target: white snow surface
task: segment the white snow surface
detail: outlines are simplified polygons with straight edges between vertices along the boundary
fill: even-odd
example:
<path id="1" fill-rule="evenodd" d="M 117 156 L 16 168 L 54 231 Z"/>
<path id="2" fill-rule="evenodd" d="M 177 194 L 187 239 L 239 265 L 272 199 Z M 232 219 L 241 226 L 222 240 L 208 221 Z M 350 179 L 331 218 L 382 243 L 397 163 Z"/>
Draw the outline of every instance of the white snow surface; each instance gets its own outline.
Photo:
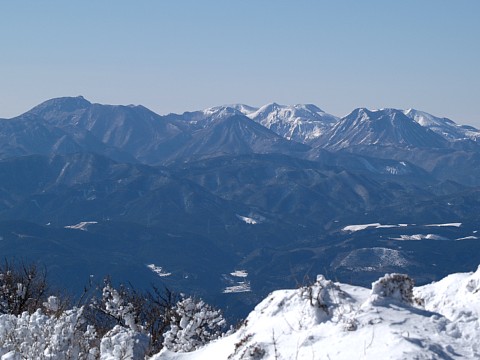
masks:
<path id="1" fill-rule="evenodd" d="M 480 359 L 480 344 L 478 340 L 480 333 L 480 268 L 476 273 L 453 274 L 436 283 L 412 289 L 413 283 L 406 275 L 390 274 L 373 283 L 373 290 L 329 281 L 322 276 L 311 286 L 293 290 L 281 290 L 273 292 L 252 311 L 245 322 L 236 332 L 189 353 L 175 353 L 165 350 L 154 356 L 151 360 L 190 359 L 332 359 Z"/>
<path id="2" fill-rule="evenodd" d="M 476 272 L 452 274 L 437 282 L 415 288 L 411 278 L 403 274 L 387 274 L 372 284 L 372 289 L 332 282 L 319 275 L 314 284 L 293 290 L 278 290 L 267 296 L 250 314 L 237 330 L 202 347 L 193 346 L 193 352 L 174 352 L 165 348 L 149 360 L 248 359 L 332 359 L 340 360 L 361 359 L 480 359 L 480 266 Z M 32 314 L 24 313 L 18 316 L 6 314 L 0 315 L 0 359 L 78 359 L 83 351 L 83 358 L 94 359 L 143 359 L 148 346 L 148 337 L 142 332 L 142 328 L 128 321 L 132 305 L 123 303 L 112 288 L 104 288 L 109 296 L 107 311 L 124 319 L 126 327 L 118 325 L 109 331 L 94 345 L 95 332 L 92 327 L 82 327 L 82 308 L 73 308 L 58 316 L 46 314 L 39 310 Z M 57 299 L 49 298 L 49 311 L 56 307 Z M 202 305 L 195 318 L 208 315 Z"/>

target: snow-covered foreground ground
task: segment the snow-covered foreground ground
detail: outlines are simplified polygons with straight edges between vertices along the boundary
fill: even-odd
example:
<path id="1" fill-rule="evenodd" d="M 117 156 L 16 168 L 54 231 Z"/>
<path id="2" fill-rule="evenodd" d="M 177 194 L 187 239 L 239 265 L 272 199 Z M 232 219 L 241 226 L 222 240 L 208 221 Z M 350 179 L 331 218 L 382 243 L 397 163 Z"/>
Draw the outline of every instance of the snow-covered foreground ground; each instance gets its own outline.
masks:
<path id="1" fill-rule="evenodd" d="M 193 298 L 182 298 L 168 312 L 171 316 L 168 330 L 163 333 L 163 349 L 149 360 L 247 359 L 480 359 L 480 268 L 474 273 L 453 274 L 436 283 L 415 288 L 411 279 L 404 274 L 388 274 L 372 284 L 372 289 L 336 283 L 319 276 L 314 284 L 294 290 L 276 290 L 260 303 L 237 330 L 226 337 L 218 338 L 224 320 L 218 311 Z M 118 324 L 102 335 L 98 334 L 95 327 L 85 324 L 84 307 L 60 311 L 58 299 L 51 296 L 42 308 L 32 313 L 25 312 L 20 315 L 0 314 L 0 360 L 41 359 L 85 359 L 90 360 L 145 359 L 151 340 L 145 326 L 137 322 L 133 305 L 127 302 L 117 290 L 107 284 L 102 291 L 103 312 L 118 320 Z M 247 277 L 246 271 L 238 270 L 232 274 Z M 23 290 L 19 283 L 18 291 Z"/>
<path id="2" fill-rule="evenodd" d="M 408 276 L 395 274 L 388 275 L 373 284 L 372 289 L 331 282 L 320 275 L 314 285 L 300 289 L 275 291 L 259 304 L 249 316 L 241 327 L 232 334 L 215 341 L 191 353 L 175 353 L 165 350 L 150 359 L 173 359 L 349 359 L 480 359 L 480 353 L 480 268 L 474 273 L 453 274 L 436 283 L 414 288 Z"/>

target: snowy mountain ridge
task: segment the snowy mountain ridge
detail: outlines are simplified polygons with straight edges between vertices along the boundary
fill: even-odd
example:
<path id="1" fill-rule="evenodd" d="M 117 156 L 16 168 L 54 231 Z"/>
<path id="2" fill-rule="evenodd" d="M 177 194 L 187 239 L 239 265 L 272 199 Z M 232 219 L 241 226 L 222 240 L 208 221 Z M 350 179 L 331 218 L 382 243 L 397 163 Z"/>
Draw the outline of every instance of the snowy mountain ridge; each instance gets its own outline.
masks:
<path id="1" fill-rule="evenodd" d="M 476 141 L 480 140 L 480 131 L 470 126 L 460 125 L 457 124 L 453 121 L 447 118 L 440 118 L 425 112 L 413 109 L 403 110 L 404 114 L 414 120 L 421 125 L 448 139 L 455 140 L 464 138 Z"/>
<path id="2" fill-rule="evenodd" d="M 448 146 L 448 141 L 440 135 L 423 126 L 406 115 L 402 111 L 394 109 L 370 110 L 364 108 L 356 109 L 333 125 L 319 140 L 319 144 L 324 147 L 337 150 L 353 146 L 380 145 L 380 146 L 421 147 L 442 148 Z"/>
<path id="3" fill-rule="evenodd" d="M 157 360 L 170 359 L 364 359 L 477 359 L 480 355 L 480 346 L 476 340 L 480 334 L 480 268 L 474 273 L 461 273 L 453 274 L 435 283 L 419 287 L 413 287 L 413 282 L 408 276 L 399 274 L 388 274 L 373 283 L 371 289 L 332 282 L 319 275 L 313 285 L 294 290 L 279 290 L 272 293 L 253 310 L 244 323 L 235 333 L 215 341 L 191 353 L 174 353 L 165 349 L 151 359 Z"/>
<path id="4" fill-rule="evenodd" d="M 480 131 L 473 127 L 465 125 L 460 125 L 449 119 L 437 117 L 426 112 L 413 109 L 403 110 L 388 108 L 377 109 L 357 108 L 343 118 L 327 113 L 315 105 L 309 104 L 281 105 L 274 102 L 257 108 L 243 104 L 233 104 L 208 108 L 199 112 L 202 119 L 217 119 L 242 114 L 287 139 L 308 144 L 319 138 L 332 139 L 338 130 L 345 131 L 352 126 L 356 127 L 367 120 L 375 121 L 379 119 L 391 122 L 393 127 L 402 126 L 402 121 L 398 118 L 405 114 L 404 123 L 407 118 L 420 125 L 422 129 L 431 131 L 445 140 L 452 142 L 469 140 L 476 141 L 480 138 Z M 343 145 L 324 140 L 331 147 L 345 146 L 350 143 L 346 140 L 342 142 Z M 369 143 L 375 134 L 374 130 L 369 136 L 364 136 L 362 143 Z M 356 119 L 352 124 L 347 120 L 356 115 Z M 397 136 L 394 140 L 402 140 L 402 136 Z M 372 139 L 380 144 L 381 139 Z"/>
<path id="5" fill-rule="evenodd" d="M 338 120 L 338 118 L 325 112 L 316 106 L 312 104 L 280 105 L 275 103 L 271 103 L 263 106 L 256 111 L 246 114 L 249 118 L 274 131 L 278 134 L 288 139 L 305 143 L 320 136 Z"/>

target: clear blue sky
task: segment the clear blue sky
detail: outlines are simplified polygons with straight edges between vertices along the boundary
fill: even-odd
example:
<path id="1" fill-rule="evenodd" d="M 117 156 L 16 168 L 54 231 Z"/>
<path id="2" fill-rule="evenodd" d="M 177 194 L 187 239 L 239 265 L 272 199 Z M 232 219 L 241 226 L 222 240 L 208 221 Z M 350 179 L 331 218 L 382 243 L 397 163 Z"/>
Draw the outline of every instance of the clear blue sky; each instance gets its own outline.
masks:
<path id="1" fill-rule="evenodd" d="M 161 114 L 199 109 L 229 103 L 244 103 L 257 106 L 273 101 L 284 104 L 314 103 L 326 111 L 342 117 L 356 107 L 380 108 L 387 107 L 420 109 L 436 115 L 449 117 L 459 123 L 480 126 L 480 0 L 290 0 L 196 0 L 82 1 L 48 0 L 14 1 L 0 0 L 0 117 L 12 117 L 51 97 L 83 95 L 92 102 L 116 104 L 142 104 Z"/>

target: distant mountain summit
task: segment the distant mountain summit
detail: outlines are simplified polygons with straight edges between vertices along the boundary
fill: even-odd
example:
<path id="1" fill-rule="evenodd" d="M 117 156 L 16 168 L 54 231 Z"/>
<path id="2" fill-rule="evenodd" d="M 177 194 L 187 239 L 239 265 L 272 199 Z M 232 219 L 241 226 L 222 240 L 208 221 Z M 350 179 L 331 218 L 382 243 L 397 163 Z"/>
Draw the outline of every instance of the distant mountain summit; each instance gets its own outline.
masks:
<path id="1" fill-rule="evenodd" d="M 299 104 L 291 106 L 281 105 L 276 103 L 272 103 L 263 106 L 256 111 L 247 114 L 248 117 L 284 137 L 290 140 L 306 143 L 320 136 L 335 123 L 338 121 L 338 118 L 325 112 L 316 106 L 311 104 Z"/>
<path id="2" fill-rule="evenodd" d="M 53 118 L 57 119 L 60 114 L 66 114 L 84 110 L 93 105 L 81 95 L 77 97 L 64 97 L 51 99 L 44 102 L 36 106 L 27 112 L 30 114 L 34 114 L 43 118 L 49 120 Z"/>
<path id="3" fill-rule="evenodd" d="M 480 131 L 470 126 L 456 124 L 455 122 L 447 118 L 440 118 L 419 110 L 411 109 L 403 111 L 405 115 L 414 120 L 422 126 L 429 129 L 450 141 L 456 141 L 469 139 L 475 141 L 480 141 Z"/>
<path id="4" fill-rule="evenodd" d="M 447 147 L 448 143 L 444 138 L 405 115 L 402 111 L 394 109 L 385 109 L 372 111 L 364 108 L 359 108 L 340 120 L 320 138 L 317 144 L 323 147 L 336 150 L 349 147 L 362 145 L 363 146 L 371 145 L 384 146 L 430 148 L 440 148 Z"/>

